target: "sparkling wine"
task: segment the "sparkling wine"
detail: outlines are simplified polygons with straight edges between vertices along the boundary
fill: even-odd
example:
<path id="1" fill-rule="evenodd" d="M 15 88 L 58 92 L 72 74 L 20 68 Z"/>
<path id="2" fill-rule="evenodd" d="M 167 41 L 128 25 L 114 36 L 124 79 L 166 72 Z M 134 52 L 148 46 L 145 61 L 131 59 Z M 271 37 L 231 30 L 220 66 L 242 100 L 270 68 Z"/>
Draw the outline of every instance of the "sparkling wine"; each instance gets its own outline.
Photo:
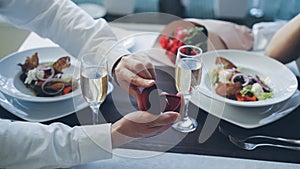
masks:
<path id="1" fill-rule="evenodd" d="M 176 84 L 177 90 L 181 92 L 182 94 L 187 95 L 191 94 L 192 90 L 197 86 L 200 85 L 201 79 L 202 70 L 202 66 L 200 62 L 195 59 L 194 59 L 182 58 L 184 59 L 180 59 L 176 65 Z"/>
<path id="2" fill-rule="evenodd" d="M 97 67 L 89 67 L 82 70 L 80 80 L 82 93 L 86 102 L 90 103 L 91 104 L 99 104 L 99 103 L 103 102 L 107 94 L 108 86 L 108 78 L 107 71 L 105 70 L 101 70 L 101 68 Z"/>

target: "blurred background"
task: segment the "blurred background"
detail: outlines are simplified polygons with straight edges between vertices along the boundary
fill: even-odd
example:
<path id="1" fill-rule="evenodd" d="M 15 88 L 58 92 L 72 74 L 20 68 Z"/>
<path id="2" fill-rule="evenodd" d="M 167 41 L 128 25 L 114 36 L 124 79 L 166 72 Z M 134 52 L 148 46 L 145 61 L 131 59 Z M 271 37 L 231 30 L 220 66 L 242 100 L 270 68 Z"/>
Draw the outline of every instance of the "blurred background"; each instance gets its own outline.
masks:
<path id="1" fill-rule="evenodd" d="M 300 0 L 71 0 L 85 10 L 96 19 L 101 17 L 105 18 L 109 22 L 124 16 L 136 13 L 149 12 L 160 12 L 172 14 L 184 18 L 216 19 L 224 20 L 246 25 L 249 27 L 258 22 L 264 22 L 282 20 L 288 20 L 300 12 Z M 4 56 L 17 50 L 29 33 L 28 31 L 21 30 L 14 27 L 7 23 L 4 19 L 0 18 L 0 35 L 1 39 L 0 52 L 0 57 Z M 155 20 L 140 19 L 137 23 L 146 22 L 144 23 L 166 24 L 160 17 Z"/>
<path id="2" fill-rule="evenodd" d="M 88 3 L 99 5 L 105 8 L 108 16 L 136 13 L 143 12 L 161 12 L 173 14 L 182 17 L 203 18 L 232 20 L 238 22 L 243 22 L 251 26 L 251 21 L 256 22 L 262 20 L 266 20 L 289 19 L 295 15 L 300 12 L 300 0 L 73 0 L 77 5 Z M 262 10 L 263 14 L 261 16 L 257 15 L 256 17 L 250 13 L 252 8 L 257 8 L 258 10 Z M 251 20 L 251 17 L 254 17 L 254 21 Z"/>

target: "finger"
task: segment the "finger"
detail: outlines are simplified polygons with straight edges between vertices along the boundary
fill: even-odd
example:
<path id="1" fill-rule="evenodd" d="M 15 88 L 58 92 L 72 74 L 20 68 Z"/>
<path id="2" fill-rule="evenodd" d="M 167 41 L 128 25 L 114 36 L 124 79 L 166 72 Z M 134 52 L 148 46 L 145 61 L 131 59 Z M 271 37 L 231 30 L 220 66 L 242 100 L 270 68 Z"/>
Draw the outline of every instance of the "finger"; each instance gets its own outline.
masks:
<path id="1" fill-rule="evenodd" d="M 146 88 L 151 86 L 155 84 L 155 81 L 153 80 L 144 79 L 137 74 L 127 69 L 124 69 L 122 72 L 122 76 L 124 77 L 121 77 L 129 83 L 129 84 L 134 85 L 139 87 L 143 87 Z"/>
<path id="2" fill-rule="evenodd" d="M 144 62 L 138 60 L 130 57 L 123 57 L 115 69 L 115 74 L 119 76 L 123 74 L 126 78 L 126 74 L 123 71 L 127 69 L 127 70 L 132 72 L 136 74 L 145 79 L 152 79 L 152 77 L 151 73 L 147 70 L 146 65 Z"/>
<path id="3" fill-rule="evenodd" d="M 148 72 L 146 72 L 150 74 L 152 78 L 150 79 L 156 79 L 155 67 L 154 66 L 148 58 L 148 55 L 145 53 L 137 53 L 139 54 L 134 54 L 128 57 L 128 61 L 132 63 L 134 63 L 133 61 L 137 62 L 142 63 Z M 138 68 L 134 68 L 134 70 L 139 70 Z"/>
<path id="4" fill-rule="evenodd" d="M 153 68 L 148 68 L 148 70 L 150 73 L 152 77 L 152 79 L 156 80 L 154 79 L 156 79 L 156 74 L 154 66 Z"/>
<path id="5" fill-rule="evenodd" d="M 141 91 L 139 90 L 137 86 L 135 86 L 132 84 L 128 83 L 128 81 L 127 81 L 123 79 L 123 80 L 120 81 L 119 85 L 127 92 L 135 98 L 137 99 L 140 98 Z"/>
<path id="6" fill-rule="evenodd" d="M 169 124 L 169 125 L 162 126 L 157 133 L 157 134 L 161 134 L 162 133 L 171 127 L 173 124 Z"/>
<path id="7" fill-rule="evenodd" d="M 152 79 L 156 79 L 156 75 L 155 68 L 154 66 L 148 58 L 148 55 L 144 54 L 146 56 L 144 57 L 138 57 L 134 58 L 142 62 L 145 66 L 151 75 L 152 77 Z"/>
<path id="8" fill-rule="evenodd" d="M 139 110 L 144 110 L 144 106 L 143 105 L 141 96 L 141 92 L 136 86 L 130 85 L 129 94 L 134 97 L 137 103 Z"/>
<path id="9" fill-rule="evenodd" d="M 153 64 L 150 64 L 144 61 L 141 61 L 135 58 L 129 57 L 123 60 L 125 63 L 126 68 L 127 68 L 133 72 L 134 72 L 140 76 L 141 77 L 145 79 L 153 79 L 151 72 L 148 71 L 148 67 L 149 69 L 153 69 L 153 66 L 150 66 Z"/>
<path id="10" fill-rule="evenodd" d="M 166 112 L 162 114 L 157 118 L 157 119 L 149 123 L 149 127 L 155 127 L 164 126 L 172 124 L 178 119 L 180 115 L 176 112 Z"/>
<path id="11" fill-rule="evenodd" d="M 119 87 L 120 85 L 122 89 L 124 89 L 128 94 L 130 89 L 130 84 L 127 80 L 123 79 L 118 79 Z"/>
<path id="12" fill-rule="evenodd" d="M 154 85 L 155 82 L 153 81 L 149 81 L 149 79 L 155 79 L 156 77 L 155 71 L 154 70 L 154 66 L 149 62 L 138 61 L 138 59 L 135 59 L 140 57 L 136 57 L 133 55 L 127 57 L 123 57 L 118 65 L 115 69 L 115 71 L 117 78 L 118 82 L 122 79 L 127 79 L 129 83 L 132 83 L 137 86 L 142 87 L 149 87 L 153 85 Z M 136 78 L 135 81 L 131 82 L 133 78 Z M 138 68 L 140 64 L 141 68 Z M 137 68 L 133 67 L 136 66 L 137 66 Z"/>
<path id="13" fill-rule="evenodd" d="M 134 86 L 135 85 L 130 85 L 127 81 L 123 80 L 121 81 L 119 82 L 121 83 L 119 83 L 122 88 L 132 96 L 134 97 L 137 102 L 139 110 L 143 110 L 143 106 L 141 96 L 141 92 L 138 87 Z"/>
<path id="14" fill-rule="evenodd" d="M 146 137 L 152 137 L 156 135 L 158 135 L 162 133 L 168 129 L 173 125 L 171 124 L 163 126 L 149 128 L 147 134 L 148 132 L 148 136 Z"/>

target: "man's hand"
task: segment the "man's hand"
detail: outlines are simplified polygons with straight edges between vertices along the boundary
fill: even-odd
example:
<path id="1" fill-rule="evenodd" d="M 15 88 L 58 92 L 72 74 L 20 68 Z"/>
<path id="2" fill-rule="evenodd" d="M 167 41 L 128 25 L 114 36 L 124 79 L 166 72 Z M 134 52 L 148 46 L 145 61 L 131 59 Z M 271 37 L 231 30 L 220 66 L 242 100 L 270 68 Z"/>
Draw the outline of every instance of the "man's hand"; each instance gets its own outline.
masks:
<path id="1" fill-rule="evenodd" d="M 141 92 L 138 87 L 146 88 L 152 86 L 155 82 L 156 76 L 153 64 L 150 62 L 146 53 L 138 53 L 136 54 L 132 54 L 128 56 L 121 58 L 121 59 L 115 68 L 114 71 L 116 78 L 116 79 L 120 86 L 124 89 L 131 95 L 135 98 L 137 102 L 139 107 L 141 106 L 141 101 L 140 96 Z"/>
<path id="2" fill-rule="evenodd" d="M 113 124 L 112 127 L 112 144 L 113 148 L 115 148 L 121 145 L 131 141 L 135 139 L 154 136 L 159 134 L 163 132 L 172 126 L 176 121 L 180 119 L 180 114 L 175 112 L 166 112 L 159 115 L 154 115 L 148 112 L 142 111 L 135 111 L 137 112 L 130 113 L 125 116 L 121 119 Z"/>

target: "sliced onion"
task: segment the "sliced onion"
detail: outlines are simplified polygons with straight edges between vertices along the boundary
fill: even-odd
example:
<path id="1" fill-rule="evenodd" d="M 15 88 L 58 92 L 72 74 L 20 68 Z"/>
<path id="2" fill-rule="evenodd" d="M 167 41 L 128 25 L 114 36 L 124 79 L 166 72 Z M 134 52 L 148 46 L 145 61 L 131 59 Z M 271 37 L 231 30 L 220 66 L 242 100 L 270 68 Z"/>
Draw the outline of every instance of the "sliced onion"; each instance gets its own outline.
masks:
<path id="1" fill-rule="evenodd" d="M 247 75 L 245 79 L 244 77 L 245 83 L 241 85 L 244 86 L 245 86 L 249 84 L 250 80 L 248 76 Z"/>
<path id="2" fill-rule="evenodd" d="M 49 66 L 39 65 L 36 69 L 35 75 L 37 79 L 42 81 L 46 81 L 53 78 L 53 77 L 55 73 L 55 71 L 53 67 L 51 66 Z M 51 75 L 48 77 L 47 78 L 41 77 L 38 76 L 39 71 L 45 71 L 47 70 L 51 70 Z"/>
<path id="3" fill-rule="evenodd" d="M 52 92 L 47 92 L 45 89 L 45 85 L 48 83 L 55 81 L 64 82 L 60 79 L 56 78 L 52 78 L 52 79 L 44 81 L 41 87 L 41 88 L 43 92 L 44 93 L 48 95 L 56 95 L 63 91 L 64 87 L 65 89 L 65 84 L 63 84 L 61 88 L 55 92 L 51 93 Z"/>
<path id="4" fill-rule="evenodd" d="M 231 78 L 231 82 L 234 83 L 234 79 L 239 76 L 242 76 L 245 82 L 241 85 L 243 86 L 246 86 L 249 82 L 250 81 L 247 75 L 246 75 L 242 73 L 237 73 Z"/>

